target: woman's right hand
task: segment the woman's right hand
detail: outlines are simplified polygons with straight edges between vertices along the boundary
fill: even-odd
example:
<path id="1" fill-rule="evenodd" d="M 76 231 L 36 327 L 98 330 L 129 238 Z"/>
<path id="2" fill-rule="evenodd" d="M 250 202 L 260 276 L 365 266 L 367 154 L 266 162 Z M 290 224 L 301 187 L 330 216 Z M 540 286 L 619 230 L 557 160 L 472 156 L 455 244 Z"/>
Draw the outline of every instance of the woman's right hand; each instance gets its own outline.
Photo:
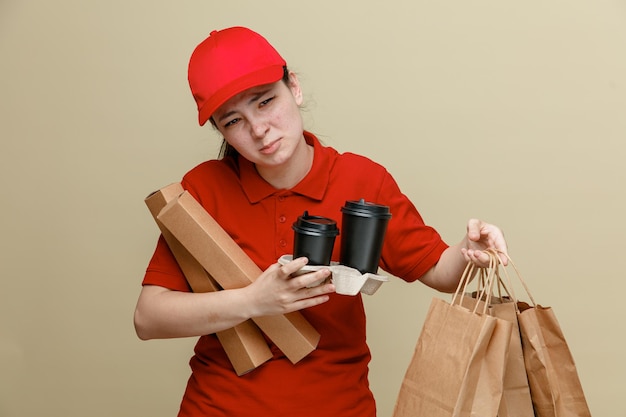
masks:
<path id="1" fill-rule="evenodd" d="M 309 273 L 296 276 L 291 276 L 307 264 L 307 258 L 302 257 L 293 260 L 283 265 L 276 263 L 267 268 L 253 283 L 242 289 L 246 294 L 247 302 L 251 309 L 251 317 L 283 314 L 303 309 L 321 304 L 329 300 L 329 294 L 335 292 L 335 286 L 329 282 L 310 288 L 306 287 L 316 282 L 327 279 L 330 275 L 330 270 L 325 268 Z"/>

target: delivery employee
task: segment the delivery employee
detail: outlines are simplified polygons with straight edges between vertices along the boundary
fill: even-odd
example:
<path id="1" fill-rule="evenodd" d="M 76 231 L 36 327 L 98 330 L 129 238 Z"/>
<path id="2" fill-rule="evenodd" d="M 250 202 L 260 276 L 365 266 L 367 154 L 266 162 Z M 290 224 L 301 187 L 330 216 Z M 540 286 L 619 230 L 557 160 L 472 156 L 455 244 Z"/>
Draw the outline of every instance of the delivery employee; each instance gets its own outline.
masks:
<path id="1" fill-rule="evenodd" d="M 217 221 L 264 272 L 246 288 L 208 293 L 193 293 L 162 236 L 146 271 L 134 318 L 137 334 L 141 339 L 199 337 L 190 365 L 192 371 L 180 408 L 179 416 L 260 417 L 375 417 L 375 402 L 368 384 L 369 349 L 366 343 L 366 320 L 361 296 L 336 295 L 332 282 L 308 289 L 308 285 L 329 276 L 327 268 L 293 278 L 289 277 L 308 262 L 304 257 L 281 266 L 276 259 L 293 251 L 293 224 L 304 211 L 342 221 L 340 209 L 346 201 L 362 199 L 390 207 L 391 214 L 379 265 L 386 271 L 409 282 L 416 281 L 446 293 L 454 290 L 468 261 L 485 267 L 490 259 L 483 250 L 491 247 L 506 253 L 506 243 L 500 228 L 477 219 L 468 220 L 466 237 L 450 247 L 433 228 L 425 224 L 419 213 L 384 167 L 365 157 L 324 146 L 314 135 L 304 129 L 300 109 L 303 99 L 301 85 L 280 54 L 259 34 L 242 26 L 213 31 L 193 52 L 188 67 L 189 84 L 198 108 L 200 126 L 208 122 L 223 135 L 224 143 L 220 158 L 202 163 L 183 176 L 181 183 Z M 249 373 L 237 377 L 215 334 L 251 318 L 299 311 L 321 335 L 318 348 L 294 365 L 270 342 L 274 358 Z M 337 244 L 332 259 L 338 261 Z"/>

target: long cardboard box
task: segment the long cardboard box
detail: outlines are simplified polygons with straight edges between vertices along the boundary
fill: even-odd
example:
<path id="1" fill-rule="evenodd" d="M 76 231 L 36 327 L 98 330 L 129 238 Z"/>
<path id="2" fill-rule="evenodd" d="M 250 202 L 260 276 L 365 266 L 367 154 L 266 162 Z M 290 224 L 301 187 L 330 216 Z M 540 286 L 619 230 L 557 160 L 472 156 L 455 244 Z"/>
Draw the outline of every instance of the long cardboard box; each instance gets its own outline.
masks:
<path id="1" fill-rule="evenodd" d="M 163 225 L 157 218 L 158 214 L 166 205 L 170 201 L 176 198 L 184 191 L 180 183 L 173 183 L 149 195 L 145 201 L 163 236 L 175 257 L 193 291 L 197 293 L 215 291 L 220 290 L 219 286 L 208 273 L 183 246 Z M 222 345 L 236 373 L 240 376 L 253 370 L 268 360 L 273 356 L 260 330 L 252 321 L 248 320 L 232 328 L 215 333 L 218 339 Z"/>
<path id="2" fill-rule="evenodd" d="M 241 288 L 253 282 L 262 272 L 259 268 L 196 200 L 185 190 L 181 195 L 171 201 L 160 211 L 157 218 L 163 225 L 189 252 L 224 289 L 232 289 Z M 319 334 L 298 311 L 282 315 L 258 317 L 252 319 L 267 336 L 278 346 L 291 362 L 295 363 L 305 357 L 316 348 L 320 338 Z"/>

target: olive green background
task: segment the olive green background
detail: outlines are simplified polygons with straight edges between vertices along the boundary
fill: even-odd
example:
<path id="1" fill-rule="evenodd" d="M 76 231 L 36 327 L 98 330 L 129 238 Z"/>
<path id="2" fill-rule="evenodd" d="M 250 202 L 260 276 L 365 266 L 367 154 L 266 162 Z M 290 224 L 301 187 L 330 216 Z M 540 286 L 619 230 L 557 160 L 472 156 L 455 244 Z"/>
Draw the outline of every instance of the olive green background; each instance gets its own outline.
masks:
<path id="1" fill-rule="evenodd" d="M 153 2 L 149 1 L 1 0 L 0 9 L 0 417 L 175 416 L 184 389 L 194 339 L 140 342 L 133 332 L 132 315 L 142 276 L 159 233 L 142 201 L 149 192 L 176 181 L 192 166 L 217 154 L 219 139 L 209 127 L 198 128 L 195 107 L 186 82 L 187 61 L 192 50 L 212 29 L 244 24 L 266 35 L 300 76 L 306 96 L 305 124 L 329 146 L 366 155 L 386 165 L 423 215 L 451 244 L 462 238 L 468 218 L 478 217 L 503 227 L 512 257 L 539 303 L 553 307 L 569 342 L 592 413 L 596 416 L 626 416 L 624 341 L 624 278 L 626 111 L 626 3 L 620 0 L 442 1 L 222 1 Z M 373 355 L 370 377 L 381 417 L 389 417 L 431 298 L 438 295 L 424 286 L 392 280 L 366 301 L 369 323 L 369 341 Z"/>

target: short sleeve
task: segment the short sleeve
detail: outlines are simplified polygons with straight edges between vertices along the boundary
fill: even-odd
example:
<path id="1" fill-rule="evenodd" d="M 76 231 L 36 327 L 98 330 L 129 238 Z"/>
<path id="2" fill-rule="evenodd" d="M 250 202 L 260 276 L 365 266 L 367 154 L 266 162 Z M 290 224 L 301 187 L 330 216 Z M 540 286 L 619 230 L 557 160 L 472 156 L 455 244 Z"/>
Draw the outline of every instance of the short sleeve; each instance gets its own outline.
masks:
<path id="1" fill-rule="evenodd" d="M 171 290 L 190 292 L 190 288 L 176 260 L 162 235 L 161 235 L 158 240 L 154 253 L 149 263 L 143 280 L 142 285 L 155 285 L 167 288 Z"/>
<path id="2" fill-rule="evenodd" d="M 387 173 L 380 190 L 380 200 L 390 206 L 392 217 L 389 221 L 382 253 L 382 266 L 384 270 L 406 281 L 411 282 L 419 279 L 438 262 L 441 255 L 448 247 L 439 234 L 433 227 L 426 225 L 421 215 L 411 201 L 401 191 L 392 176 Z"/>

